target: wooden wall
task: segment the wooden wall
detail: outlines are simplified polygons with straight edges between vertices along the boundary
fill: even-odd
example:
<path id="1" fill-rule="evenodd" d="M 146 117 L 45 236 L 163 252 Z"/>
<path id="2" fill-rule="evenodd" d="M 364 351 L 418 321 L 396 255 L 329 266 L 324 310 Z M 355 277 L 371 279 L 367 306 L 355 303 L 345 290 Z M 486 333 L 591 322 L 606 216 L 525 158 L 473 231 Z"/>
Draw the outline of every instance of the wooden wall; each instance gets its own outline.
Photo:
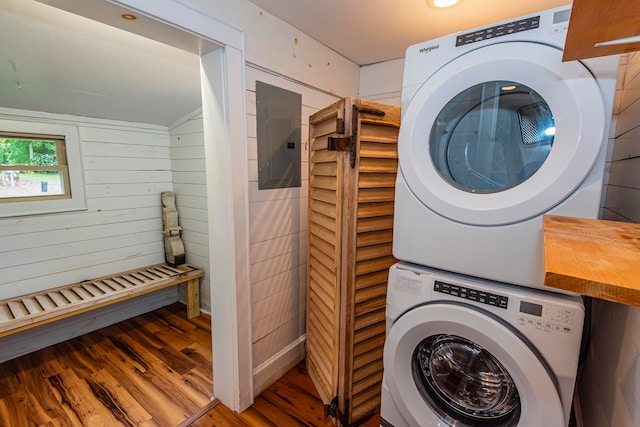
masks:
<path id="1" fill-rule="evenodd" d="M 593 306 L 592 338 L 587 358 L 578 380 L 579 414 L 579 425 L 586 427 L 630 427 L 640 425 L 640 308 L 594 299 Z M 615 115 L 612 124 L 615 137 L 609 147 L 608 176 L 605 183 L 602 215 L 603 219 L 640 223 L 640 53 L 635 53 L 623 58 L 619 76 Z"/>
<path id="2" fill-rule="evenodd" d="M 186 262 L 195 265 L 204 269 L 205 275 L 200 282 L 200 304 L 203 311 L 210 312 L 211 306 L 211 298 L 209 254 L 208 231 L 206 175 L 204 155 L 204 138 L 201 110 L 176 123 L 170 127 L 171 166 L 173 187 L 176 195 L 176 205 L 179 215 L 179 223 L 182 228 L 182 240 L 185 248 Z M 184 295 L 181 294 L 181 300 L 185 302 Z"/>

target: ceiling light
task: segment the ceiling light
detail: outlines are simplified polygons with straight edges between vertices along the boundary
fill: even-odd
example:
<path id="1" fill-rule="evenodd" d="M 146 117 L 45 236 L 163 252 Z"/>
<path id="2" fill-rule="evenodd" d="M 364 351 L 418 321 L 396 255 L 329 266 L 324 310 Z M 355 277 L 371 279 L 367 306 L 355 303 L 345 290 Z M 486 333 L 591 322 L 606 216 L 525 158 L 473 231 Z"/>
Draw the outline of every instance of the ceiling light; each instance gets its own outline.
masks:
<path id="1" fill-rule="evenodd" d="M 504 91 L 509 91 L 513 90 L 517 88 L 517 86 L 513 85 L 508 85 L 510 86 L 505 86 L 501 87 L 501 90 Z"/>
<path id="2" fill-rule="evenodd" d="M 137 19 L 137 16 L 136 16 L 132 14 L 124 13 L 126 14 L 122 14 L 121 17 L 122 18 L 126 20 L 132 21 Z"/>
<path id="3" fill-rule="evenodd" d="M 437 9 L 441 9 L 448 8 L 460 3 L 463 0 L 427 0 L 427 5 L 431 8 Z"/>

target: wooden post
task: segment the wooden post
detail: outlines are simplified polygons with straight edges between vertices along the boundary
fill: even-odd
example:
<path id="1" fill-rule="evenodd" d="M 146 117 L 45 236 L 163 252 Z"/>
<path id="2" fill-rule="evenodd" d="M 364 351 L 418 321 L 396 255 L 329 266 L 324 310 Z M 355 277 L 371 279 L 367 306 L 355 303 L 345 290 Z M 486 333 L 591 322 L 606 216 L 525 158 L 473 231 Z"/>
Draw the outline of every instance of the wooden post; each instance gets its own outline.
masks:
<path id="1" fill-rule="evenodd" d="M 186 284 L 187 313 L 187 317 L 190 319 L 194 318 L 200 315 L 199 292 L 199 279 L 198 278 L 190 280 Z"/>

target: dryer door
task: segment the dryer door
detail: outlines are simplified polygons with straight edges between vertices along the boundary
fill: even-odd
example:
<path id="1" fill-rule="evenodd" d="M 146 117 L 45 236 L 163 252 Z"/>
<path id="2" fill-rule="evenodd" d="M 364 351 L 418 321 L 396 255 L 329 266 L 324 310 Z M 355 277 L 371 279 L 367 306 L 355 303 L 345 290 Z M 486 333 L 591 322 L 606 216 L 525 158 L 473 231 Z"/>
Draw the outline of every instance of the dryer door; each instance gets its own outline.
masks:
<path id="1" fill-rule="evenodd" d="M 410 101 L 403 115 L 399 139 L 400 166 L 404 177 L 411 190 L 426 207 L 451 220 L 472 225 L 503 225 L 522 221 L 544 213 L 572 194 L 589 173 L 600 153 L 607 121 L 603 99 L 597 83 L 587 68 L 578 61 L 562 62 L 562 51 L 546 45 L 520 42 L 492 44 L 469 52 L 445 65 L 426 80 Z"/>
<path id="2" fill-rule="evenodd" d="M 565 425 L 563 409 L 553 374 L 536 349 L 510 325 L 484 310 L 461 303 L 429 303 L 413 309 L 401 316 L 391 327 L 385 342 L 384 359 L 384 371 L 385 379 L 394 403 L 411 426 L 467 426 L 488 425 L 499 427 L 522 425 L 530 427 L 552 427 Z"/>

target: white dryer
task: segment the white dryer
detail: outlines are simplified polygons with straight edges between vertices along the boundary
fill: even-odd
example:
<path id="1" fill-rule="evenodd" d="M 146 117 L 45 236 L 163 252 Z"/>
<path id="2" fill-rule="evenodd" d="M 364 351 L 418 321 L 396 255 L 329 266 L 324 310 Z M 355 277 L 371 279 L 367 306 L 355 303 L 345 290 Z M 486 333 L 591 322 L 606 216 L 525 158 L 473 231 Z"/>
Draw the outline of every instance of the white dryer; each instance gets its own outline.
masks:
<path id="1" fill-rule="evenodd" d="M 402 103 L 403 111 L 398 145 L 400 170 L 397 181 L 394 228 L 394 256 L 400 260 L 431 267 L 523 286 L 543 288 L 542 215 L 549 214 L 596 218 L 599 210 L 606 147 L 619 60 L 617 56 L 578 61 L 562 62 L 562 53 L 570 12 L 567 6 L 415 45 L 407 49 L 403 82 Z"/>
<path id="2" fill-rule="evenodd" d="M 564 427 L 568 425 L 579 357 L 584 311 L 582 298 L 501 284 L 401 263 L 391 267 L 386 311 L 387 333 L 383 356 L 384 366 L 381 409 L 381 425 L 385 427 L 473 426 L 512 427 Z"/>

